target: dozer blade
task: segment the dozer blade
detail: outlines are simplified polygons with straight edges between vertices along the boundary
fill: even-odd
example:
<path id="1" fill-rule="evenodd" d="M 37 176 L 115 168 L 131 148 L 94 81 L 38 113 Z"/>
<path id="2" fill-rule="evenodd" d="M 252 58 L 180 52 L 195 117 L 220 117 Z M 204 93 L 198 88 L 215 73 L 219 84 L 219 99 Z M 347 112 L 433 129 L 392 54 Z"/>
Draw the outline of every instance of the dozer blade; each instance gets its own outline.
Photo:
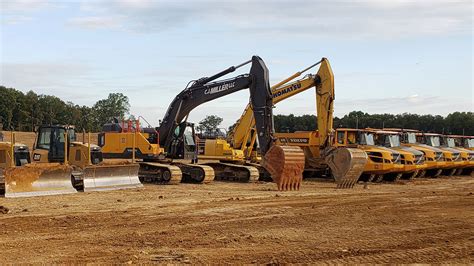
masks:
<path id="1" fill-rule="evenodd" d="M 267 152 L 264 157 L 262 163 L 263 167 L 269 172 L 273 180 L 277 185 L 279 190 L 298 190 L 301 184 L 303 178 L 302 174 L 304 170 L 305 162 L 305 158 L 303 150 L 297 146 L 283 146 L 273 145 Z"/>
<path id="2" fill-rule="evenodd" d="M 368 159 L 366 154 L 363 150 L 351 148 L 338 148 L 331 151 L 326 157 L 326 161 L 331 170 L 333 176 L 337 184 L 337 188 L 352 188 L 357 182 L 363 171 Z"/>
<path id="3" fill-rule="evenodd" d="M 144 187 L 139 180 L 138 174 L 139 168 L 139 164 L 118 164 L 114 165 L 112 164 L 110 165 L 94 165 L 85 167 L 83 171 L 83 176 L 84 192 L 96 191 L 113 190 L 135 188 Z"/>
<path id="4" fill-rule="evenodd" d="M 77 192 L 72 185 L 71 178 L 72 168 L 68 166 L 56 164 L 30 164 L 24 166 L 6 169 L 4 173 L 5 177 L 5 197 L 27 197 L 48 195 L 67 194 L 75 193 Z"/>

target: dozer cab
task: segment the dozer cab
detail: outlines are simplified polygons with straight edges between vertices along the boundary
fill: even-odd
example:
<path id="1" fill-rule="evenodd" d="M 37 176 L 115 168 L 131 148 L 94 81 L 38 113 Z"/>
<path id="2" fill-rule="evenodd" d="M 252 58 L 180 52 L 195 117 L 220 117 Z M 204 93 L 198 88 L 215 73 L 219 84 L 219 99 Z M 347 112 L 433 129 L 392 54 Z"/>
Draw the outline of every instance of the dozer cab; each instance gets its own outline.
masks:
<path id="1" fill-rule="evenodd" d="M 442 170 L 442 175 L 450 176 L 454 175 L 457 171 L 465 166 L 465 162 L 463 162 L 462 157 L 460 151 L 449 147 L 443 147 L 441 144 L 441 139 L 442 135 L 435 133 L 424 133 L 420 132 L 416 133 L 416 137 L 417 141 L 432 147 L 440 149 L 443 153 L 446 163 Z"/>
<path id="2" fill-rule="evenodd" d="M 443 135 L 441 138 L 441 146 L 451 148 L 459 151 L 461 155 L 462 161 L 464 162 L 464 166 L 456 171 L 456 175 L 466 174 L 470 174 L 474 168 L 474 151 L 464 148 L 462 142 L 464 138 L 464 136 L 456 135 Z"/>
<path id="3" fill-rule="evenodd" d="M 138 179 L 138 165 L 123 162 L 119 164 L 103 164 L 102 159 L 102 154 L 98 146 L 76 140 L 75 130 L 73 126 L 53 125 L 39 127 L 36 140 L 32 154 L 31 163 L 21 167 L 12 168 L 5 173 L 6 185 L 6 195 L 15 197 L 49 195 L 74 193 L 78 191 L 91 191 L 110 190 L 142 187 Z"/>
<path id="4" fill-rule="evenodd" d="M 392 175 L 392 179 L 397 180 L 400 178 L 412 179 L 419 175 L 420 172 L 424 170 L 427 166 L 425 163 L 424 155 L 422 152 L 410 147 L 402 146 L 400 140 L 400 133 L 395 131 L 384 130 L 374 129 L 365 129 L 365 131 L 374 133 L 375 139 L 375 143 L 380 146 L 386 147 L 396 151 L 400 153 L 401 159 L 401 163 L 403 166 L 402 172 L 390 174 L 387 175 Z"/>
<path id="5" fill-rule="evenodd" d="M 193 109 L 202 104 L 244 89 L 249 89 L 253 115 L 256 121 L 256 129 L 260 146 L 260 152 L 265 158 L 262 164 L 272 176 L 280 189 L 297 189 L 300 183 L 304 160 L 304 156 L 300 148 L 274 145 L 273 136 L 272 105 L 268 71 L 262 59 L 254 55 L 252 59 L 237 66 L 233 66 L 210 77 L 204 77 L 194 81 L 175 97 L 156 131 L 157 139 L 155 153 L 152 160 L 143 160 L 140 164 L 140 175 L 154 179 L 158 182 L 165 183 L 169 182 L 164 176 L 172 176 L 171 167 L 179 177 L 175 180 L 200 183 L 211 182 L 214 178 L 216 173 L 222 170 L 221 165 L 206 165 L 198 163 L 196 137 L 193 124 L 187 121 L 189 114 Z M 132 149 L 133 144 L 142 141 L 151 144 L 147 136 L 137 131 L 131 139 L 142 138 L 137 142 L 125 137 L 126 132 L 117 132 L 123 136 L 109 138 L 111 132 L 103 132 L 104 142 L 102 146 L 105 157 L 110 156 L 111 151 L 123 157 L 127 157 L 126 149 Z M 250 73 L 223 80 L 216 80 L 251 62 Z M 237 174 L 249 175 L 249 168 L 236 165 L 229 165 Z M 118 150 L 114 148 L 121 145 L 118 139 L 126 145 Z"/>
<path id="6" fill-rule="evenodd" d="M 391 128 L 387 128 L 384 130 L 399 132 L 401 135 L 400 141 L 402 146 L 412 148 L 421 152 L 424 154 L 426 167 L 425 169 L 420 171 L 417 177 L 420 178 L 427 176 L 438 177 L 442 172 L 442 171 L 446 166 L 446 162 L 442 150 L 435 147 L 432 147 L 418 142 L 416 134 L 420 132 L 417 130 L 409 129 Z"/>
<path id="7" fill-rule="evenodd" d="M 326 171 L 330 168 L 339 188 L 352 187 L 359 177 L 366 162 L 367 158 L 363 151 L 350 148 L 337 148 L 332 145 L 332 138 L 334 87 L 334 76 L 328 60 L 324 57 L 322 60 L 296 73 L 272 87 L 272 101 L 274 105 L 281 101 L 310 88 L 315 88 L 318 117 L 318 126 L 319 132 L 301 132 L 287 134 L 283 133 L 275 133 L 277 144 L 301 148 L 304 152 L 305 158 L 305 171 Z M 249 103 L 228 136 L 226 141 L 222 139 L 214 140 L 206 140 L 204 151 L 199 158 L 219 160 L 223 163 L 230 162 L 253 165 L 260 169 L 257 163 L 262 160 L 256 148 L 257 132 L 255 128 L 255 119 L 252 113 L 252 107 Z M 316 75 L 310 74 L 299 80 L 292 81 L 303 73 L 317 65 L 321 65 Z M 305 137 L 300 137 L 301 133 Z M 312 148 L 308 147 L 313 144 Z"/>
<path id="8" fill-rule="evenodd" d="M 393 173 L 397 174 L 403 171 L 403 166 L 401 163 L 401 157 L 400 153 L 394 150 L 384 147 L 376 146 L 374 138 L 374 134 L 360 129 L 342 128 L 338 128 L 336 131 L 335 146 L 340 147 L 350 147 L 357 148 L 364 151 L 367 155 L 368 159 L 362 174 L 361 179 L 362 181 L 373 182 L 380 182 L 385 179 L 389 181 L 394 181 L 388 174 Z"/>

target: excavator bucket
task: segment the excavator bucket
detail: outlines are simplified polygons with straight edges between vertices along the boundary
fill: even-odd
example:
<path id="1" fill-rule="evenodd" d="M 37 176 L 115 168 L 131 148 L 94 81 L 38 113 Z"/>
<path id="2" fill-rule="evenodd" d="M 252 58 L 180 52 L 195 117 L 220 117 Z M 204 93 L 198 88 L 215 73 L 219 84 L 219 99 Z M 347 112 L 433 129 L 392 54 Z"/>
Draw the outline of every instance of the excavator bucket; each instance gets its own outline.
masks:
<path id="1" fill-rule="evenodd" d="M 351 148 L 337 148 L 330 152 L 326 157 L 326 161 L 332 172 L 332 174 L 337 184 L 337 188 L 352 188 L 357 182 L 359 178 L 363 171 L 368 159 L 366 154 L 363 150 Z"/>
<path id="2" fill-rule="evenodd" d="M 5 197 L 25 197 L 49 195 L 66 194 L 76 193 L 77 192 L 72 185 L 71 178 L 72 168 L 68 166 L 57 164 L 51 164 L 29 164 L 21 167 L 9 168 L 4 171 L 5 183 Z"/>
<path id="3" fill-rule="evenodd" d="M 84 192 L 95 191 L 113 190 L 135 188 L 143 187 L 138 176 L 139 164 L 112 164 L 108 165 L 97 165 L 87 166 L 84 168 L 83 175 Z"/>
<path id="4" fill-rule="evenodd" d="M 279 190 L 298 190 L 301 184 L 303 178 L 302 174 L 304 170 L 305 162 L 305 156 L 303 150 L 297 146 L 283 146 L 273 145 L 266 153 L 263 159 L 262 165 L 270 174 L 273 180 L 277 185 Z"/>

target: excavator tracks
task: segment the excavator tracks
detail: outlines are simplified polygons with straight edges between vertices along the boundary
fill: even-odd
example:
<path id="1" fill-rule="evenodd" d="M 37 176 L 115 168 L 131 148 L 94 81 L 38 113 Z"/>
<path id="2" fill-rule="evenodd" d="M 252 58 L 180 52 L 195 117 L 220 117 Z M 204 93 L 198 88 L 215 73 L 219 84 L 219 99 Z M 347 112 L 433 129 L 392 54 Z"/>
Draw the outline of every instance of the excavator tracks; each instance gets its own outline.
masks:
<path id="1" fill-rule="evenodd" d="M 362 173 L 367 162 L 367 154 L 363 150 L 351 148 L 338 148 L 331 151 L 326 157 L 326 161 L 331 170 L 333 176 L 337 184 L 337 188 L 352 188 L 357 182 Z"/>
<path id="2" fill-rule="evenodd" d="M 216 162 L 208 162 L 201 165 L 206 165 L 214 168 L 215 176 L 214 180 L 223 181 L 248 182 L 254 182 L 258 181 L 260 175 L 259 170 L 255 167 L 251 166 L 239 165 L 230 163 Z"/>
<path id="3" fill-rule="evenodd" d="M 178 167 L 179 167 L 182 173 L 182 182 L 191 183 L 209 183 L 213 181 L 215 177 L 214 169 L 212 167 L 205 165 L 194 164 L 186 163 L 174 163 L 172 164 Z"/>
<path id="4" fill-rule="evenodd" d="M 142 182 L 164 184 L 179 184 L 182 180 L 183 175 L 181 169 L 177 166 L 160 163 L 150 162 L 140 162 L 140 166 L 138 174 L 139 177 Z"/>

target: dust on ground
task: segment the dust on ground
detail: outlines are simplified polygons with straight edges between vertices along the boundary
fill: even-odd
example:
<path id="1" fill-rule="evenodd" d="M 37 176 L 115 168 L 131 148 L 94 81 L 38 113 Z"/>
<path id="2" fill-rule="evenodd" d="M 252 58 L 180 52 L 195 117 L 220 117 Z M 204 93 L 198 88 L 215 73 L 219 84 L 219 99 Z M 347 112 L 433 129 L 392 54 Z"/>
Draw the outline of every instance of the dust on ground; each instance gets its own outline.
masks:
<path id="1" fill-rule="evenodd" d="M 0 198 L 0 205 L 10 209 L 8 213 L 0 215 L 0 260 L 4 263 L 34 263 L 41 262 L 64 263 L 236 263 L 442 263 L 468 263 L 474 260 L 474 177 L 465 176 L 435 179 L 425 179 L 391 184 L 359 185 L 352 189 L 342 190 L 334 188 L 334 184 L 329 182 L 304 181 L 300 191 L 278 192 L 272 183 L 244 184 L 219 182 L 203 185 L 186 184 L 172 185 L 147 185 L 142 189 L 27 198 Z"/>

